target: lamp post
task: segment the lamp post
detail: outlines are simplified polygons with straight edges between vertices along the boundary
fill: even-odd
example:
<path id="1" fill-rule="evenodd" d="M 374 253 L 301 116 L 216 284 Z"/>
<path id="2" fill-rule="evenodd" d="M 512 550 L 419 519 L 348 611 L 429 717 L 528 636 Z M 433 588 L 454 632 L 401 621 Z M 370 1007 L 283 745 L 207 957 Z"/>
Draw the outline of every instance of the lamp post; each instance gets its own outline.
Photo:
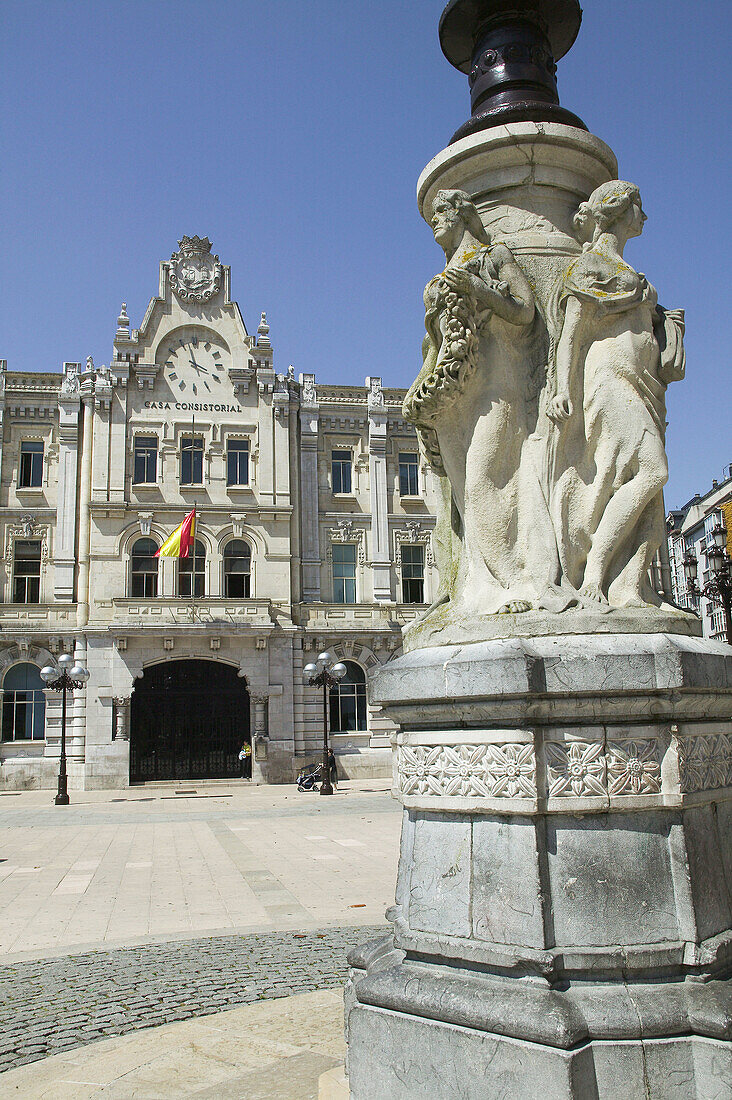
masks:
<path id="1" fill-rule="evenodd" d="M 347 673 L 346 665 L 334 661 L 333 657 L 329 652 L 325 651 L 318 655 L 316 663 L 307 663 L 303 669 L 303 675 L 306 683 L 311 686 L 323 687 L 323 777 L 320 788 L 320 795 L 333 795 L 333 789 L 330 778 L 328 732 L 328 690 L 337 684 Z"/>
<path id="2" fill-rule="evenodd" d="M 711 579 L 700 589 L 697 584 L 698 562 L 693 550 L 688 551 L 683 560 L 683 569 L 688 590 L 693 595 L 701 595 L 712 603 L 722 607 L 724 614 L 726 639 L 728 644 L 732 645 L 732 562 L 726 551 L 727 539 L 727 530 L 719 518 L 710 534 L 705 552 Z"/>
<path id="3" fill-rule="evenodd" d="M 66 751 L 66 725 L 67 703 L 66 695 L 67 691 L 82 688 L 91 675 L 86 668 L 78 664 L 74 664 L 74 658 L 69 654 L 64 653 L 58 659 L 59 669 L 52 666 L 46 666 L 41 669 L 40 676 L 51 690 L 62 691 L 62 711 L 60 760 L 58 782 L 58 790 L 55 800 L 55 805 L 69 805 L 69 798 L 67 784 Z"/>

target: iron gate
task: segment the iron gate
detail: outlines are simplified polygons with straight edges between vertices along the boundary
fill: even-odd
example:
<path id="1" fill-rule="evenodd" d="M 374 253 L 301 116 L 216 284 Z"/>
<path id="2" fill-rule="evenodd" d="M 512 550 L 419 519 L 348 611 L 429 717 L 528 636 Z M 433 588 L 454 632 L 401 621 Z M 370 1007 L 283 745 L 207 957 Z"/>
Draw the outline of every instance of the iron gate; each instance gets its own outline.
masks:
<path id="1" fill-rule="evenodd" d="M 238 754 L 243 742 L 249 739 L 249 697 L 244 683 L 234 668 L 207 660 L 178 660 L 151 666 L 136 683 L 131 702 L 130 753 L 130 781 L 182 780 L 236 777 L 240 772 Z"/>

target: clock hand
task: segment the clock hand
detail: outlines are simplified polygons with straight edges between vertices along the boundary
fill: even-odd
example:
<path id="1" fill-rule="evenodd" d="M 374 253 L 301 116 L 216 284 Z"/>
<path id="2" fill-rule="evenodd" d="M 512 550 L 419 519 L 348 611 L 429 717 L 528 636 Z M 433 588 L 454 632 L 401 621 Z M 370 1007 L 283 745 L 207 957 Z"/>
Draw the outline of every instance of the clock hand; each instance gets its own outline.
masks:
<path id="1" fill-rule="evenodd" d="M 200 372 L 208 373 L 208 369 L 198 364 L 192 359 L 190 361 L 193 366 Z"/>

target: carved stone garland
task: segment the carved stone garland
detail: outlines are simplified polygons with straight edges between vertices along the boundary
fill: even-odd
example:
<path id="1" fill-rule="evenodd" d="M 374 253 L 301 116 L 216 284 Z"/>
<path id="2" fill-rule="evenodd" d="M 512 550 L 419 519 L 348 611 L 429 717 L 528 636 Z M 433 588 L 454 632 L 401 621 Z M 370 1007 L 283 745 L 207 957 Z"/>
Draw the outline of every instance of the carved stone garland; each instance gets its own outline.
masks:
<path id="1" fill-rule="evenodd" d="M 429 567 L 434 567 L 434 559 L 431 541 L 431 529 L 423 528 L 421 523 L 417 521 L 407 521 L 404 528 L 395 529 L 393 533 L 394 541 L 394 562 L 397 568 L 401 568 L 401 549 L 403 544 L 411 545 L 416 544 L 421 544 L 425 546 L 425 564 Z"/>
<path id="2" fill-rule="evenodd" d="M 360 567 L 365 564 L 365 531 L 361 528 L 356 528 L 352 520 L 341 520 L 335 528 L 331 528 L 327 531 L 329 543 L 327 553 L 328 562 L 332 562 L 332 543 L 357 543 L 357 561 Z"/>

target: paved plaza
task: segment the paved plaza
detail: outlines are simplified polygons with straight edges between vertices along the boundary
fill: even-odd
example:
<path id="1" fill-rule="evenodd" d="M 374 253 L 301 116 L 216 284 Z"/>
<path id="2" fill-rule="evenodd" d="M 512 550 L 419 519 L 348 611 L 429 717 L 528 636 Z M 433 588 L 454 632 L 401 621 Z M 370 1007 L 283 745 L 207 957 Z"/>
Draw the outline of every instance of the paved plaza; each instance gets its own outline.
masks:
<path id="1" fill-rule="evenodd" d="M 71 807 L 54 807 L 52 791 L 0 795 L 0 1060 L 6 1096 L 106 1096 L 229 1095 L 205 1090 L 231 1078 L 234 1095 L 307 1096 L 319 1073 L 342 1061 L 340 992 L 349 948 L 383 931 L 385 909 L 393 900 L 401 817 L 384 781 L 342 785 L 332 798 L 296 792 L 294 788 L 190 783 L 113 792 L 72 792 Z M 266 1085 L 280 1059 L 294 1059 L 310 1083 Z M 180 1070 L 179 1048 L 205 1061 L 181 1088 L 173 1083 Z M 241 1061 L 242 1026 L 264 1037 Z M 311 1010 L 282 1007 L 306 1004 L 315 996 L 324 1027 L 315 1031 Z M 110 1066 L 125 1066 L 122 1078 L 100 1072 L 110 1043 Z M 225 1073 L 207 1049 L 227 1049 Z M 250 1073 L 249 1091 L 236 1093 L 244 1073 Z M 230 1046 L 213 1043 L 222 1027 Z M 323 1045 L 325 1032 L 333 1033 L 328 1051 Z"/>

